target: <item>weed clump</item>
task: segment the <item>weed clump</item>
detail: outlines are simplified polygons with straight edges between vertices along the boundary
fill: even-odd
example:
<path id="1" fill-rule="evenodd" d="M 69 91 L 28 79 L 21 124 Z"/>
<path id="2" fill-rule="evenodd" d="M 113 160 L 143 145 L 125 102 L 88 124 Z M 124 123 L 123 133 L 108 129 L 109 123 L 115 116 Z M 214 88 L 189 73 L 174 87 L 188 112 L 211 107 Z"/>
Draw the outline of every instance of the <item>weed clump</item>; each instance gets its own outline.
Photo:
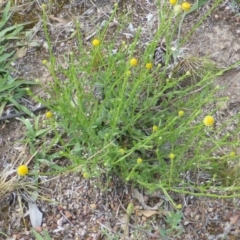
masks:
<path id="1" fill-rule="evenodd" d="M 66 60 L 67 68 L 54 65 L 55 61 L 52 54 L 47 67 L 54 77 L 54 82 L 50 89 L 51 99 L 44 103 L 56 116 L 53 125 L 67 136 L 61 148 L 61 155 L 71 160 L 74 169 L 80 170 L 84 178 L 99 177 L 103 174 L 107 175 L 116 174 L 123 179 L 151 190 L 161 189 L 167 197 L 169 190 L 186 194 L 193 188 L 196 193 L 207 194 L 214 196 L 213 192 L 220 191 L 219 181 L 228 187 L 235 181 L 222 181 L 223 162 L 228 165 L 229 153 L 218 154 L 219 148 L 229 146 L 229 139 L 221 136 L 222 127 L 215 116 L 217 109 L 212 107 L 217 100 L 216 93 L 219 89 L 212 86 L 212 81 L 220 72 L 205 59 L 201 61 L 195 57 L 185 57 L 181 49 L 180 33 L 182 26 L 182 21 L 192 6 L 186 2 L 181 4 L 182 13 L 177 17 L 173 10 L 170 15 L 163 15 L 165 27 L 160 28 L 152 42 L 143 51 L 137 48 L 140 37 L 141 29 L 138 30 L 132 43 L 119 46 L 116 40 L 109 41 L 105 40 L 105 33 L 112 18 L 105 27 L 92 42 L 90 51 L 79 46 L 80 59 L 72 53 Z M 153 56 L 158 36 L 166 36 L 166 47 L 161 58 L 163 64 L 154 64 Z M 209 178 L 205 181 L 197 182 L 185 176 L 189 173 L 201 173 Z M 237 148 L 239 145 L 232 134 L 231 148 Z M 169 30 L 169 26 L 174 26 L 175 18 L 181 19 L 177 26 Z M 57 78 L 56 70 L 64 76 L 64 81 Z M 171 46 L 174 36 L 177 36 L 175 47 Z M 176 6 L 176 1 L 170 1 L 171 5 Z M 80 46 L 81 40 L 79 32 Z"/>

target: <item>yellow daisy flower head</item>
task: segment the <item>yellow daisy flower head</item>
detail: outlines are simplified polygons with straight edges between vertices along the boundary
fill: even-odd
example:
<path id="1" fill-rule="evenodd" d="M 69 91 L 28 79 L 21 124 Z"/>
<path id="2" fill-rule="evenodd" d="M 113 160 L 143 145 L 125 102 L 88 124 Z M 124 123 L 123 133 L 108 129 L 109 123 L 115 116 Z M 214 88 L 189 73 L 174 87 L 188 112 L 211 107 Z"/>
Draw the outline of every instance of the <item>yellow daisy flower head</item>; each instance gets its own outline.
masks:
<path id="1" fill-rule="evenodd" d="M 191 7 L 191 4 L 187 2 L 183 2 L 181 6 L 184 11 L 189 11 Z"/>
<path id="2" fill-rule="evenodd" d="M 19 176 L 23 176 L 27 175 L 29 171 L 27 166 L 25 165 L 20 165 L 17 169 L 17 173 Z"/>
<path id="3" fill-rule="evenodd" d="M 185 111 L 181 110 L 178 112 L 178 116 L 182 117 L 183 115 L 184 117 L 184 112 Z"/>
<path id="4" fill-rule="evenodd" d="M 146 67 L 148 70 L 152 69 L 153 65 L 152 63 L 148 63 L 147 62 Z"/>
<path id="5" fill-rule="evenodd" d="M 158 126 L 154 125 L 152 128 L 152 131 L 155 132 L 158 130 Z"/>
<path id="6" fill-rule="evenodd" d="M 175 157 L 175 154 L 171 153 L 170 152 L 169 157 L 172 161 Z"/>
<path id="7" fill-rule="evenodd" d="M 213 117 L 214 116 L 207 115 L 209 116 L 206 116 L 203 120 L 203 124 L 208 127 L 213 126 L 213 125 L 215 121 Z"/>
<path id="8" fill-rule="evenodd" d="M 96 47 L 100 45 L 100 40 L 96 39 L 95 38 L 92 42 L 92 46 Z"/>
<path id="9" fill-rule="evenodd" d="M 138 158 L 137 160 L 137 164 L 141 164 L 143 162 L 142 158 Z"/>
<path id="10" fill-rule="evenodd" d="M 132 58 L 130 61 L 130 65 L 133 67 L 136 67 L 138 64 L 138 60 L 136 58 Z"/>
<path id="11" fill-rule="evenodd" d="M 53 113 L 50 111 L 49 111 L 45 113 L 45 117 L 49 119 L 53 117 Z"/>
<path id="12" fill-rule="evenodd" d="M 169 0 L 169 2 L 172 6 L 176 5 L 177 1 L 178 0 Z"/>

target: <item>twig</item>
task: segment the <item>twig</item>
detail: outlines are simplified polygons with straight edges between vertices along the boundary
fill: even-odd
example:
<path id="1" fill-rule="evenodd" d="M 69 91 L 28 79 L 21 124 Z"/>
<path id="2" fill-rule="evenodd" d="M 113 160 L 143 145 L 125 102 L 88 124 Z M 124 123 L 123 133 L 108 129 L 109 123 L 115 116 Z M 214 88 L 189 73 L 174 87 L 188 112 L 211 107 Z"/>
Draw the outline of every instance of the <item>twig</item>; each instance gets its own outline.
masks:
<path id="1" fill-rule="evenodd" d="M 20 112 L 15 114 L 14 114 L 1 117 L 0 120 L 1 121 L 7 120 L 18 117 L 26 115 L 28 115 L 28 114 L 24 112 Z M 47 108 L 46 106 L 42 106 L 38 108 L 31 111 L 33 113 L 39 112 L 39 111 L 47 109 Z"/>

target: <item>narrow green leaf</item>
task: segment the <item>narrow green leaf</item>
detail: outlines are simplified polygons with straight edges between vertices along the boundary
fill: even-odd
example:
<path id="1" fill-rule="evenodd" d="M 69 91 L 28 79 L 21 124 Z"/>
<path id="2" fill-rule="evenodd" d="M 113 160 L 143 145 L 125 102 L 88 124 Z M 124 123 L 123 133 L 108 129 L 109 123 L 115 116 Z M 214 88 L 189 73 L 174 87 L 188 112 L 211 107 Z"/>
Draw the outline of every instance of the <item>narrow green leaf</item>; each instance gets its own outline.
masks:
<path id="1" fill-rule="evenodd" d="M 35 134 L 36 137 L 46 134 L 51 128 L 45 128 L 47 129 L 42 129 L 37 131 Z"/>
<path id="2" fill-rule="evenodd" d="M 5 61 L 14 54 L 14 51 L 10 53 L 7 53 L 3 55 L 0 56 L 0 63 Z"/>
<path id="3" fill-rule="evenodd" d="M 25 125 L 27 129 L 27 134 L 26 135 L 31 138 L 35 138 L 35 132 L 31 123 L 29 119 L 21 119 L 21 120 Z"/>
<path id="4" fill-rule="evenodd" d="M 45 239 L 46 240 L 52 240 L 50 236 L 46 230 L 43 231 L 43 232 Z"/>
<path id="5" fill-rule="evenodd" d="M 3 37 L 7 37 L 5 35 L 10 32 L 13 31 L 12 34 L 9 35 L 13 35 L 19 33 L 23 28 L 23 26 L 18 26 L 14 25 L 14 26 L 9 27 L 1 31 L 0 32 L 0 36 L 2 39 L 0 41 L 1 42 L 6 39 Z"/>
<path id="6" fill-rule="evenodd" d="M 33 113 L 28 109 L 24 106 L 18 103 L 15 99 L 11 98 L 10 100 L 9 98 L 9 102 L 11 102 L 14 106 L 18 108 L 18 110 L 23 112 L 30 116 L 31 117 L 35 116 L 34 113 Z"/>
<path id="7" fill-rule="evenodd" d="M 9 1 L 6 6 L 3 13 L 2 20 L 0 22 L 0 29 L 5 25 L 9 18 L 10 18 L 11 14 L 9 14 L 10 7 L 11 3 L 11 1 Z"/>
<path id="8" fill-rule="evenodd" d="M 5 101 L 2 102 L 0 98 L 0 116 L 1 118 L 5 105 L 6 107 L 7 102 Z"/>
<path id="9" fill-rule="evenodd" d="M 32 231 L 37 240 L 45 240 L 36 230 L 32 228 Z"/>

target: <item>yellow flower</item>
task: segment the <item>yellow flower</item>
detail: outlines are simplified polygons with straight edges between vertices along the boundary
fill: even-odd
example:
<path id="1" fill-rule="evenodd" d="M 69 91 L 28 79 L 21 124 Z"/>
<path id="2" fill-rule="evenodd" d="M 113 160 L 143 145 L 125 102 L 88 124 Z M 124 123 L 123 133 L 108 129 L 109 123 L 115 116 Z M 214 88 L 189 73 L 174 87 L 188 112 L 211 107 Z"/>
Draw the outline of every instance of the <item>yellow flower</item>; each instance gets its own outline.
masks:
<path id="1" fill-rule="evenodd" d="M 182 7 L 179 5 L 175 5 L 173 9 L 173 12 L 177 15 L 181 13 L 182 11 Z"/>
<path id="2" fill-rule="evenodd" d="M 182 209 L 182 204 L 178 204 L 174 207 L 176 207 L 176 209 Z"/>
<path id="3" fill-rule="evenodd" d="M 230 152 L 229 156 L 232 157 L 233 157 L 237 154 L 233 151 L 231 152 Z"/>
<path id="4" fill-rule="evenodd" d="M 47 65 L 48 61 L 45 59 L 42 61 L 43 65 Z"/>
<path id="5" fill-rule="evenodd" d="M 136 58 L 132 58 L 130 61 L 130 65 L 133 67 L 137 66 L 138 64 L 138 60 Z"/>
<path id="6" fill-rule="evenodd" d="M 141 164 L 143 162 L 142 158 L 138 158 L 137 160 L 137 164 Z"/>
<path id="7" fill-rule="evenodd" d="M 203 119 L 203 123 L 206 127 L 207 125 L 208 127 L 213 125 L 215 120 L 214 119 L 212 116 L 207 116 Z"/>
<path id="8" fill-rule="evenodd" d="M 45 117 L 49 119 L 53 117 L 53 113 L 50 111 L 49 111 L 45 113 Z"/>
<path id="9" fill-rule="evenodd" d="M 172 161 L 175 157 L 175 154 L 171 153 L 170 152 L 169 157 Z"/>
<path id="10" fill-rule="evenodd" d="M 42 4 L 41 6 L 44 12 L 45 9 L 46 11 L 47 5 L 46 4 Z"/>
<path id="11" fill-rule="evenodd" d="M 152 128 L 152 131 L 155 132 L 159 129 L 158 128 L 155 124 Z"/>
<path id="12" fill-rule="evenodd" d="M 120 150 L 119 148 L 119 152 L 122 156 L 125 152 L 125 151 L 122 147 Z"/>
<path id="13" fill-rule="evenodd" d="M 17 173 L 19 176 L 23 176 L 27 175 L 29 171 L 27 166 L 25 165 L 20 165 L 17 169 Z"/>
<path id="14" fill-rule="evenodd" d="M 152 63 L 148 63 L 147 62 L 146 67 L 148 70 L 152 69 L 153 65 Z"/>
<path id="15" fill-rule="evenodd" d="M 181 6 L 184 11 L 189 11 L 191 7 L 191 4 L 187 2 L 183 2 Z"/>
<path id="16" fill-rule="evenodd" d="M 169 2 L 173 7 L 177 2 L 177 0 L 169 0 Z"/>
<path id="17" fill-rule="evenodd" d="M 129 70 L 126 72 L 127 76 L 130 76 L 131 75 L 131 71 Z"/>
<path id="18" fill-rule="evenodd" d="M 89 178 L 90 175 L 86 172 L 83 173 L 83 178 Z"/>
<path id="19" fill-rule="evenodd" d="M 184 115 L 184 111 L 180 110 L 178 113 L 178 116 L 182 117 Z"/>
<path id="20" fill-rule="evenodd" d="M 100 41 L 98 39 L 94 39 L 92 42 L 92 46 L 96 47 L 100 45 Z"/>

